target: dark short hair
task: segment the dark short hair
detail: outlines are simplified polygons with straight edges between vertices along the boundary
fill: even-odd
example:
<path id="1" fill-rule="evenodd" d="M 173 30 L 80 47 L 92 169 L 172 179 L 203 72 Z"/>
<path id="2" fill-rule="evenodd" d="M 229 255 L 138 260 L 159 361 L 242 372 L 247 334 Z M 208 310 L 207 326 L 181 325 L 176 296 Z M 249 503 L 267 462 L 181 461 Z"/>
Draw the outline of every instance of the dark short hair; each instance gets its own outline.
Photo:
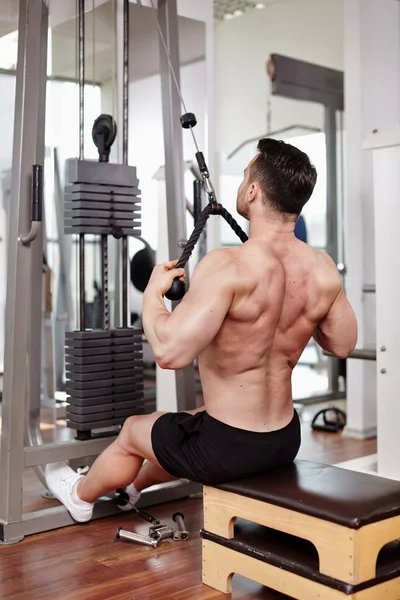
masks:
<path id="1" fill-rule="evenodd" d="M 317 179 L 317 173 L 308 156 L 297 148 L 287 143 L 269 138 L 263 138 L 259 142 L 257 147 L 260 153 L 251 167 L 251 178 L 259 183 L 266 203 L 279 212 L 298 216 L 304 206 L 311 196 Z"/>

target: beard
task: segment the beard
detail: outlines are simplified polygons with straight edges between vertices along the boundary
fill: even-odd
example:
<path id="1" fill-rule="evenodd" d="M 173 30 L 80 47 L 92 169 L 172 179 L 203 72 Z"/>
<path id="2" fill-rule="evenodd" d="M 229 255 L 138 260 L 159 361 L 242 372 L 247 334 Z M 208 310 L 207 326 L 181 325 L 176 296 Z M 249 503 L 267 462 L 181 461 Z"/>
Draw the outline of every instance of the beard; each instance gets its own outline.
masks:
<path id="1" fill-rule="evenodd" d="M 238 192 L 236 205 L 236 209 L 239 215 L 248 220 L 249 218 L 249 209 L 248 204 L 245 199 L 245 193 L 240 190 Z"/>

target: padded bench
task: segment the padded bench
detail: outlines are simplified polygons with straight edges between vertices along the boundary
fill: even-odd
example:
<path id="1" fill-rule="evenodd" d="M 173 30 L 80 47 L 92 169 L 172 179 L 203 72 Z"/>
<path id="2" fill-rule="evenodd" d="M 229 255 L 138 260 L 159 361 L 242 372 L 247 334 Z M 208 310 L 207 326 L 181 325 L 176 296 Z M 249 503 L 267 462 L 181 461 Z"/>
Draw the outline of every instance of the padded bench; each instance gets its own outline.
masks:
<path id="1" fill-rule="evenodd" d="M 203 540 L 203 583 L 225 593 L 230 593 L 232 576 L 236 573 L 300 600 L 336 600 L 340 599 L 365 600 L 400 600 L 400 482 L 307 461 L 296 461 L 288 467 L 263 475 L 211 487 L 204 487 L 204 528 L 201 533 Z"/>

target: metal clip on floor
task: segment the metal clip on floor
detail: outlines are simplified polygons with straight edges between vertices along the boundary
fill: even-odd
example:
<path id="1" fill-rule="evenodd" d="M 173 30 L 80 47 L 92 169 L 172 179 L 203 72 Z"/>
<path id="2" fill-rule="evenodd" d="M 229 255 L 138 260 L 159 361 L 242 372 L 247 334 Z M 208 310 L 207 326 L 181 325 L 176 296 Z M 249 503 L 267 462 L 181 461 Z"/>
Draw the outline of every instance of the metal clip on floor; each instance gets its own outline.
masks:
<path id="1" fill-rule="evenodd" d="M 168 540 L 180 541 L 189 539 L 189 533 L 186 528 L 184 521 L 184 514 L 177 512 L 172 517 L 173 521 L 177 524 L 178 529 L 176 530 L 161 522 L 159 520 L 148 513 L 139 509 L 140 510 L 136 510 L 139 516 L 151 524 L 147 536 L 127 531 L 120 527 L 117 531 L 116 535 L 116 539 L 123 539 L 155 548 L 157 548 L 163 541 Z"/>
<path id="2" fill-rule="evenodd" d="M 162 540 L 160 538 L 154 539 L 147 536 L 142 535 L 127 531 L 122 528 L 118 528 L 116 535 L 116 539 L 123 539 L 127 540 L 132 541 L 139 544 L 149 546 L 155 548 L 159 546 Z"/>

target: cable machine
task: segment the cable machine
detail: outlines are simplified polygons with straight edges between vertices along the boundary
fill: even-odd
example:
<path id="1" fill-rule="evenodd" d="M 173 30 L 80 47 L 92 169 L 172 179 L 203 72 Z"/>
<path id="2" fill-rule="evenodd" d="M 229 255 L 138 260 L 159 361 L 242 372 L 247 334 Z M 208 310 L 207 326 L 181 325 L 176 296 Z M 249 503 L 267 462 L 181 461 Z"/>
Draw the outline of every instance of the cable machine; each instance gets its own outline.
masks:
<path id="1" fill-rule="evenodd" d="M 3 394 L 0 462 L 0 544 L 18 542 L 26 535 L 74 524 L 67 510 L 63 506 L 27 513 L 23 511 L 23 474 L 25 468 L 33 468 L 40 480 L 44 482 L 42 465 L 57 461 L 74 461 L 98 455 L 114 440 L 127 410 L 131 414 L 142 409 L 141 351 L 138 330 L 128 328 L 128 264 L 127 241 L 129 235 L 140 235 L 138 214 L 140 204 L 136 168 L 127 165 L 128 76 L 129 1 L 124 0 L 124 56 L 123 165 L 107 163 L 107 155 L 116 132 L 113 119 L 103 115 L 94 123 L 93 139 L 99 150 L 99 162 L 84 161 L 83 130 L 85 73 L 84 68 L 84 0 L 79 0 L 79 75 L 80 155 L 69 162 L 65 204 L 65 232 L 79 235 L 80 280 L 79 289 L 79 330 L 66 335 L 66 355 L 69 399 L 68 414 L 69 426 L 77 431 L 77 439 L 67 442 L 43 444 L 40 430 L 43 234 L 42 219 L 45 111 L 48 16 L 48 2 L 44 0 L 20 0 L 18 53 L 11 195 L 9 222 L 9 245 L 7 283 L 4 390 Z M 85 236 L 88 232 L 101 235 L 102 257 L 102 330 L 87 331 L 85 325 Z M 122 311 L 120 327 L 110 328 L 108 301 L 108 238 L 111 234 L 120 240 L 122 275 Z M 200 491 L 200 485 L 183 480 L 154 487 L 144 492 L 139 505 L 146 506 L 181 498 Z M 195 386 L 189 368 L 186 373 L 177 373 L 177 379 L 186 380 L 178 392 L 178 409 L 193 408 L 190 394 L 186 406 L 184 392 Z M 95 504 L 94 518 L 111 515 L 119 510 L 113 494 Z M 180 217 L 182 195 L 168 196 L 169 214 L 184 219 L 184 206 Z M 169 227 L 169 245 L 175 251 L 186 234 Z M 164 3 L 168 13 L 168 27 L 177 25 L 176 0 Z M 175 99 L 169 89 L 164 95 L 164 104 L 176 109 Z M 174 142 L 164 122 L 166 142 L 170 148 Z M 107 436 L 93 434 L 93 429 L 108 427 Z M 124 377 L 128 361 L 130 374 Z M 104 392 L 99 404 L 99 388 Z M 101 418 L 96 418 L 95 413 L 103 411 Z"/>

